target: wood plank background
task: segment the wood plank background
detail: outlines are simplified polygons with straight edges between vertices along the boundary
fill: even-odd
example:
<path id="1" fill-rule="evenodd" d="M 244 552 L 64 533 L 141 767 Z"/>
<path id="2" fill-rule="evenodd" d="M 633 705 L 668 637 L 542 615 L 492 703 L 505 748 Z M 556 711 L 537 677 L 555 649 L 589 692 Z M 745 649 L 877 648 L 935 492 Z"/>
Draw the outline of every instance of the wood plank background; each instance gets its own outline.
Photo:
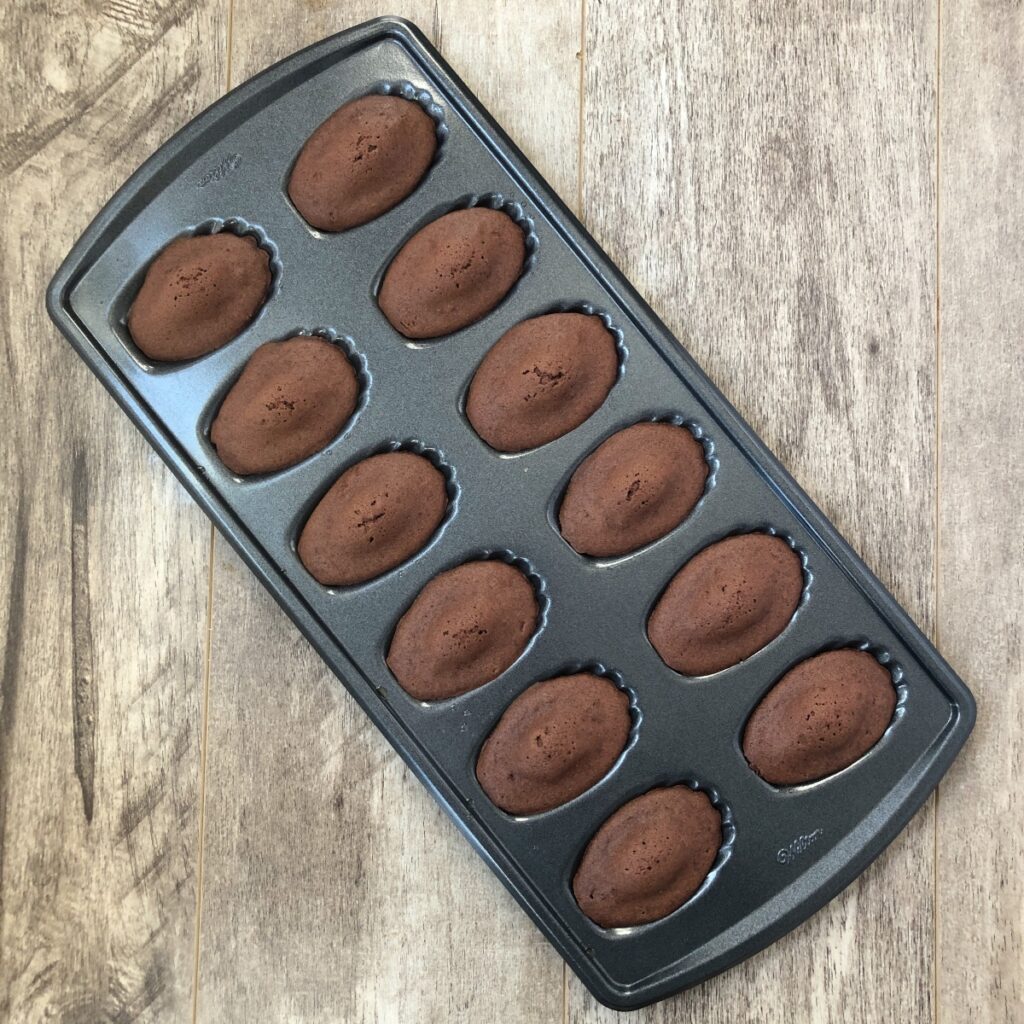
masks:
<path id="1" fill-rule="evenodd" d="M 740 968 L 631 1019 L 641 1021 L 1024 1022 L 1024 424 L 1024 8 L 1013 0 L 977 3 L 600 0 L 276 0 L 41 0 L 0 9 L 2 258 L 0 616 L 7 627 L 0 694 L 0 1022 L 250 1022 L 609 1021 L 481 863 L 48 324 L 41 296 L 62 255 L 113 190 L 160 142 L 223 92 L 296 48 L 382 12 L 411 16 L 429 35 L 724 390 L 967 679 L 980 701 L 977 731 L 938 792 L 878 863 L 818 916 Z"/>

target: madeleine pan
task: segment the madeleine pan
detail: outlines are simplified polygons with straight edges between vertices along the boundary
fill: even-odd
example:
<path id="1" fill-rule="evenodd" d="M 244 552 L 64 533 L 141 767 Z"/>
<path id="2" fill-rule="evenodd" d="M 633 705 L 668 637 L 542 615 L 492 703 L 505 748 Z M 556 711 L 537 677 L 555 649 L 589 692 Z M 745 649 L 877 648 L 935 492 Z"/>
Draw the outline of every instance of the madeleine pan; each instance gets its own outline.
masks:
<path id="1" fill-rule="evenodd" d="M 384 17 L 326 39 L 266 70 L 210 107 L 155 153 L 116 194 L 73 248 L 48 289 L 48 310 L 61 331 L 596 998 L 615 1008 L 637 1008 L 693 985 L 750 955 L 793 928 L 850 883 L 894 839 L 944 773 L 973 726 L 974 702 L 965 685 L 745 423 L 414 25 Z M 509 702 L 533 682 L 583 665 L 607 674 L 632 695 L 633 730 L 627 749 L 603 781 L 565 806 L 525 820 L 506 815 L 488 801 L 473 773 L 478 750 Z M 659 660 L 645 633 L 648 612 L 678 567 L 709 542 L 751 528 L 784 535 L 805 560 L 803 603 L 782 635 L 745 662 L 706 678 L 684 679 Z M 573 307 L 599 313 L 617 334 L 621 374 L 604 405 L 579 428 L 543 447 L 515 456 L 499 456 L 478 438 L 463 415 L 465 390 L 477 364 L 498 337 L 526 316 Z M 460 697 L 427 706 L 408 697 L 388 671 L 383 657 L 396 621 L 425 583 L 439 571 L 480 555 L 514 561 L 528 572 L 542 600 L 542 625 L 522 657 L 495 681 Z M 601 930 L 582 914 L 571 895 L 571 878 L 588 839 L 614 809 L 651 787 L 677 781 L 706 789 L 723 814 L 723 845 L 709 879 L 683 907 L 660 921 L 631 929 Z M 739 747 L 743 725 L 760 698 L 791 665 L 825 648 L 862 645 L 890 666 L 900 695 L 896 716 L 882 740 L 853 766 L 818 783 L 784 789 L 769 786 L 750 770 Z M 210 422 L 226 390 L 259 344 L 299 332 L 320 333 L 342 345 L 359 368 L 363 391 L 357 413 L 341 435 L 320 453 L 278 474 L 240 480 L 220 464 L 208 437 Z M 686 521 L 661 540 L 625 557 L 598 561 L 578 556 L 556 530 L 557 503 L 574 467 L 610 433 L 645 418 L 686 424 L 704 444 L 712 470 L 704 496 Z M 309 134 L 343 102 L 373 91 L 397 92 L 423 104 L 438 124 L 439 154 L 417 191 L 368 225 L 334 236 L 311 230 L 287 201 L 285 185 L 293 161 Z M 296 536 L 314 504 L 345 466 L 389 446 L 424 451 L 447 473 L 452 504 L 442 528 L 424 550 L 404 565 L 361 587 L 323 588 L 304 569 L 296 556 Z M 508 297 L 483 320 L 440 341 L 412 345 L 392 329 L 374 301 L 381 275 L 400 245 L 420 226 L 449 209 L 480 203 L 505 208 L 530 237 L 528 268 Z M 150 364 L 132 344 L 124 320 L 148 262 L 175 236 L 225 228 L 254 234 L 273 256 L 272 296 L 249 329 L 218 351 L 187 364 Z"/>

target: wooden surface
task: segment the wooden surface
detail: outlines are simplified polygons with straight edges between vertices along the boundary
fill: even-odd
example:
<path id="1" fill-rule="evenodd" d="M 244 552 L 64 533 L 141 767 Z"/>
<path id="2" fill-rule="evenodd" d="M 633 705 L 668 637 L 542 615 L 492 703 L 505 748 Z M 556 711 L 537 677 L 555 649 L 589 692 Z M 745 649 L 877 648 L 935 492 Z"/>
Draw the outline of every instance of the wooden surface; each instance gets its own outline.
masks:
<path id="1" fill-rule="evenodd" d="M 963 674 L 980 700 L 977 731 L 937 793 L 885 855 L 822 913 L 738 969 L 631 1019 L 670 1021 L 1024 1022 L 1024 512 L 1024 184 L 1024 11 L 1019 3 L 691 3 L 536 0 L 415 2 L 52 0 L 0 10 L 2 255 L 3 449 L 0 612 L 7 629 L 0 700 L 0 1022 L 58 1022 L 609 1021 L 617 1016 L 595 1004 L 180 489 L 46 320 L 41 294 L 59 259 L 116 186 L 168 135 L 224 91 L 295 48 L 378 13 L 403 13 L 421 26 L 823 508 Z"/>
<path id="2" fill-rule="evenodd" d="M 226 80 L 226 8 L 215 2 L 185 6 L 165 2 L 142 5 L 68 3 L 58 7 L 4 3 L 0 17 L 0 103 L 4 112 L 0 157 L 2 220 L 0 426 L 3 466 L 0 524 L 0 618 L 6 626 L 0 704 L 0 1021 L 12 1024 L 183 1019 L 194 988 L 204 648 L 206 644 L 211 527 L 91 375 L 58 338 L 43 308 L 43 290 L 68 248 L 108 196 L 155 147 L 224 91 Z"/>
<path id="3" fill-rule="evenodd" d="M 979 705 L 978 722 L 964 761 L 940 787 L 935 839 L 937 999 L 943 1022 L 1024 1021 L 1024 707 L 1024 322 L 1024 179 L 1020 174 L 1024 139 L 1024 6 L 1000 2 L 966 9 L 951 5 L 942 26 L 940 124 L 942 142 L 938 210 L 940 231 L 939 406 L 937 640 L 947 657 L 970 680 Z"/>
<path id="4" fill-rule="evenodd" d="M 798 18 L 781 6 L 767 22 L 760 7 L 711 3 L 694 6 L 651 5 L 648 41 L 623 60 L 606 59 L 630 33 L 635 13 L 627 3 L 587 7 L 583 219 L 742 413 L 926 631 L 934 617 L 935 375 L 934 61 L 936 25 L 917 2 L 888 2 L 872 13 L 809 4 Z M 732 1022 L 746 1018 L 795 1021 L 932 1021 L 934 810 L 930 800 L 886 854 L 836 901 L 791 934 L 735 970 L 649 1013 L 650 1021 Z M 623 138 L 621 111 L 646 108 L 662 127 L 653 146 L 632 146 Z M 614 1019 L 571 977 L 569 1006 L 572 1023 Z"/>

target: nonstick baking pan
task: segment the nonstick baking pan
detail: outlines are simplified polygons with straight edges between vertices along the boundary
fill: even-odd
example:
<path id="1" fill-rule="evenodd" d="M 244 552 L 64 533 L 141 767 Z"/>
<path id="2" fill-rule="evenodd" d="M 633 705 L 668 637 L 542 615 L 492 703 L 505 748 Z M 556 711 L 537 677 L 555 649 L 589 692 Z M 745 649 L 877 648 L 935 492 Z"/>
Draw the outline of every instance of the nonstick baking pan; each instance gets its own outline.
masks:
<path id="1" fill-rule="evenodd" d="M 899 832 L 943 775 L 973 726 L 974 701 L 964 684 L 740 417 L 414 25 L 385 17 L 326 39 L 261 73 L 206 110 L 148 160 L 106 206 L 66 258 L 47 292 L 49 313 L 69 341 L 597 999 L 616 1008 L 637 1008 L 699 982 L 757 951 L 804 920 L 855 878 Z M 510 701 L 532 683 L 583 665 L 611 674 L 632 694 L 634 726 L 627 750 L 602 782 L 561 808 L 520 820 L 495 808 L 473 772 L 479 748 Z M 605 317 L 620 341 L 621 375 L 602 407 L 579 428 L 531 452 L 503 457 L 480 441 L 464 417 L 465 389 L 479 361 L 501 334 L 525 317 L 560 309 L 592 310 Z M 786 537 L 804 559 L 806 590 L 794 618 L 780 636 L 748 660 L 709 677 L 690 680 L 668 669 L 652 648 L 644 627 L 652 605 L 678 568 L 709 542 L 752 528 Z M 426 582 L 442 570 L 482 555 L 515 560 L 530 574 L 543 600 L 543 625 L 519 660 L 496 680 L 463 696 L 428 705 L 410 698 L 388 671 L 383 657 L 397 620 Z M 573 871 L 594 830 L 627 799 L 674 781 L 701 787 L 723 815 L 723 845 L 707 882 L 684 906 L 660 921 L 628 929 L 602 930 L 583 915 L 570 892 Z M 321 333 L 344 344 L 360 368 L 364 398 L 350 426 L 322 452 L 278 474 L 240 480 L 220 464 L 207 434 L 219 402 L 257 346 L 301 332 Z M 824 649 L 851 645 L 870 650 L 891 670 L 900 697 L 893 722 L 877 745 L 848 769 L 815 783 L 780 790 L 749 769 L 740 747 L 743 724 L 764 693 L 795 663 Z M 558 500 L 576 464 L 613 431 L 641 420 L 663 418 L 686 424 L 704 443 L 712 473 L 697 510 L 668 536 L 626 557 L 596 561 L 576 554 L 556 529 Z M 296 534 L 315 503 L 342 469 L 366 454 L 398 445 L 426 451 L 445 467 L 454 501 L 445 525 L 423 551 L 399 568 L 363 586 L 325 589 L 306 572 L 295 553 Z M 424 105 L 438 123 L 439 154 L 419 188 L 395 208 L 363 227 L 330 236 L 312 230 L 289 204 L 284 185 L 296 155 L 311 132 L 343 102 L 373 92 L 397 92 Z M 411 344 L 392 328 L 374 301 L 381 274 L 403 241 L 424 223 L 451 209 L 481 203 L 510 211 L 530 235 L 528 268 L 506 300 L 476 324 L 437 342 Z M 148 263 L 174 237 L 224 227 L 256 235 L 275 257 L 272 293 L 260 315 L 236 340 L 207 356 L 185 364 L 150 364 L 132 344 L 124 319 Z"/>

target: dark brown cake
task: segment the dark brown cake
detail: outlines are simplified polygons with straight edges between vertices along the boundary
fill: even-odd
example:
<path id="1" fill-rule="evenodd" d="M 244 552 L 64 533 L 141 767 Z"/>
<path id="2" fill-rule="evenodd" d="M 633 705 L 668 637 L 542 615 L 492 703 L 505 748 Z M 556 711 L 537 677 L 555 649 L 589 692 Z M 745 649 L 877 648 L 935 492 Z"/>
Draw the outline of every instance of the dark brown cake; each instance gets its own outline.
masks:
<path id="1" fill-rule="evenodd" d="M 325 447 L 340 431 L 355 410 L 359 391 L 356 373 L 344 350 L 322 338 L 298 336 L 284 341 L 267 343 L 256 350 L 222 403 L 211 427 L 211 440 L 225 466 L 240 475 L 274 472 L 291 466 Z"/>
<path id="2" fill-rule="evenodd" d="M 562 534 L 578 553 L 600 557 L 621 555 L 653 542 L 679 525 L 693 509 L 703 493 L 709 470 L 702 446 L 688 429 L 667 423 L 642 422 L 613 434 L 582 462 L 572 476 L 558 515 Z"/>
<path id="3" fill-rule="evenodd" d="M 347 586 L 365 582 L 397 566 L 420 550 L 440 525 L 449 503 L 444 475 L 427 458 L 404 450 L 367 457 L 345 471 L 321 499 L 304 526 L 298 544 L 299 558 L 310 573 L 324 585 Z"/>
<path id="4" fill-rule="evenodd" d="M 506 213 L 482 207 L 452 211 L 428 224 L 405 243 L 386 271 L 378 298 L 380 308 L 394 328 L 410 339 L 425 339 L 446 335 L 475 322 L 492 310 L 505 296 L 522 273 L 525 256 L 525 237 L 519 226 Z"/>
<path id="5" fill-rule="evenodd" d="M 396 96 L 368 95 L 345 104 L 318 127 L 300 151 L 289 178 L 288 195 L 302 217 L 314 227 L 333 233 L 369 222 L 397 205 L 417 187 L 433 160 L 437 146 L 435 122 L 419 104 Z"/>
<path id="6" fill-rule="evenodd" d="M 607 773 L 625 748 L 631 726 L 628 695 L 610 680 L 586 672 L 547 680 L 531 686 L 511 703 L 482 747 L 475 770 L 481 786 L 495 804 L 511 814 L 528 815 L 558 807 L 590 788 Z"/>
<path id="7" fill-rule="evenodd" d="M 539 623 L 539 606 L 531 583 L 518 569 L 498 560 L 470 561 L 434 577 L 423 589 L 397 624 L 386 661 L 401 686 L 418 700 L 431 701 L 453 697 L 487 683 L 505 671 L 522 653 Z"/>
<path id="8" fill-rule="evenodd" d="M 467 416 L 479 436 L 496 450 L 508 452 L 521 451 L 549 442 L 580 425 L 601 406 L 615 382 L 619 368 L 615 339 L 597 316 L 569 312 L 549 314 L 522 321 L 505 333 L 483 358 L 471 382 L 466 403 Z"/>
<path id="9" fill-rule="evenodd" d="M 705 793 L 679 785 L 654 789 L 626 803 L 606 820 L 588 844 L 573 880 L 573 892 L 582 911 L 599 926 L 607 928 L 634 926 L 663 918 L 678 908 L 696 892 L 712 868 L 722 841 L 722 818 Z"/>
<path id="10" fill-rule="evenodd" d="M 868 652 L 846 648 L 820 654 L 796 665 L 777 682 L 756 707 L 745 728 L 742 748 L 751 767 L 767 781 L 777 785 L 792 785 L 820 779 L 852 764 L 875 745 L 892 721 L 897 697 L 890 672 Z"/>
<path id="11" fill-rule="evenodd" d="M 709 546 L 692 558 L 673 578 L 648 619 L 648 636 L 660 656 L 672 669 L 690 676 L 708 675 L 743 661 L 780 634 L 793 616 L 800 599 L 804 582 L 800 558 L 783 539 L 764 533 L 748 533 L 727 538 Z"/>
<path id="12" fill-rule="evenodd" d="M 178 238 L 165 247 L 151 264 L 128 315 L 128 328 L 135 345 L 153 361 L 174 362 L 197 358 L 219 348 L 237 336 L 252 322 L 268 296 L 271 284 L 270 257 L 252 236 L 239 236 L 226 229 L 215 234 Z"/>

